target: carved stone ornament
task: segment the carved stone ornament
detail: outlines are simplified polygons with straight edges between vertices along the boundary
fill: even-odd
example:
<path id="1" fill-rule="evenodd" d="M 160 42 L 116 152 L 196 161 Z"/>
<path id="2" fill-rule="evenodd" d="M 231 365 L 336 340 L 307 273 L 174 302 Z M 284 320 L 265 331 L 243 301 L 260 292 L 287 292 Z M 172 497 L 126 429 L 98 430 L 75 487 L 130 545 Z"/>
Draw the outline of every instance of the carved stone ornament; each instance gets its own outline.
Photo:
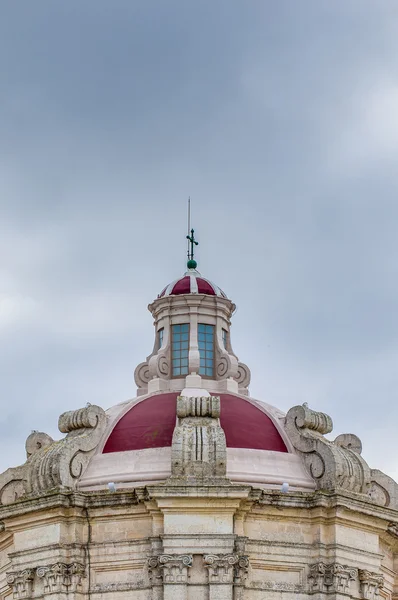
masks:
<path id="1" fill-rule="evenodd" d="M 147 558 L 147 562 L 149 581 L 152 586 L 158 585 L 162 585 L 162 572 L 159 561 L 159 556 L 151 556 Z"/>
<path id="2" fill-rule="evenodd" d="M 33 591 L 34 569 L 27 569 L 17 572 L 7 573 L 6 577 L 7 579 L 7 583 L 12 587 L 13 593 L 13 598 L 16 599 L 31 598 Z"/>
<path id="3" fill-rule="evenodd" d="M 68 565 L 60 562 L 49 566 L 39 567 L 37 570 L 37 576 L 43 579 L 44 583 L 44 593 L 56 593 L 67 592 L 69 580 Z"/>
<path id="4" fill-rule="evenodd" d="M 78 591 L 82 583 L 82 579 L 85 575 L 85 567 L 80 563 L 76 563 L 67 564 L 59 562 L 52 565 L 38 567 L 36 572 L 38 577 L 44 580 L 44 593 L 46 594 L 51 593 L 74 592 Z"/>
<path id="5" fill-rule="evenodd" d="M 249 557 L 246 555 L 242 555 L 238 557 L 238 560 L 234 567 L 234 582 L 235 586 L 243 586 L 245 582 L 248 575 L 249 565 Z"/>
<path id="6" fill-rule="evenodd" d="M 336 563 L 326 564 L 322 562 L 319 562 L 310 566 L 310 572 L 308 580 L 309 586 L 311 592 L 321 592 L 348 593 L 350 589 L 350 582 L 356 579 L 358 575 L 358 569 Z"/>
<path id="7" fill-rule="evenodd" d="M 382 588 L 384 583 L 384 579 L 383 575 L 365 570 L 359 570 L 359 577 L 360 585 L 361 597 L 367 600 L 377 600 L 379 597 L 379 592 Z"/>
<path id="8" fill-rule="evenodd" d="M 24 465 L 11 469 L 0 475 L 0 504 L 9 504 L 20 498 L 30 494 L 36 494 L 56 488 L 66 488 L 73 489 L 88 463 L 103 434 L 106 424 L 107 417 L 103 409 L 94 405 L 90 405 L 85 408 L 62 414 L 59 419 L 59 430 L 68 435 L 58 442 L 50 442 L 49 436 L 34 432 L 35 436 L 30 435 L 27 441 L 28 460 Z M 41 448 L 37 447 L 37 443 L 41 443 Z"/>
<path id="9" fill-rule="evenodd" d="M 234 568 L 240 558 L 235 554 L 214 555 L 210 554 L 203 557 L 205 567 L 208 569 L 209 581 L 210 584 L 214 583 L 221 584 L 219 583 L 229 584 L 233 584 L 234 574 Z"/>
<path id="10" fill-rule="evenodd" d="M 171 555 L 166 554 L 158 556 L 159 566 L 163 573 L 163 582 L 166 584 L 187 584 L 189 575 L 189 570 L 192 566 L 193 559 L 192 555 Z"/>
<path id="11" fill-rule="evenodd" d="M 355 437 L 355 449 L 350 449 L 346 444 L 347 440 L 352 438 L 341 436 L 338 444 L 325 438 L 323 434 L 330 433 L 333 427 L 332 420 L 328 415 L 314 411 L 304 405 L 291 408 L 286 417 L 286 431 L 293 445 L 300 453 L 308 470 L 315 481 L 317 489 L 324 489 L 333 491 L 339 488 L 359 493 L 367 494 L 371 480 L 370 470 L 367 464 L 358 452 L 359 440 Z"/>
<path id="12" fill-rule="evenodd" d="M 215 396 L 198 398 L 181 397 L 177 397 L 177 413 L 178 421 L 173 433 L 172 444 L 172 475 L 170 481 L 177 480 L 194 481 L 212 478 L 223 479 L 226 475 L 226 441 L 224 432 L 220 425 L 220 398 Z"/>

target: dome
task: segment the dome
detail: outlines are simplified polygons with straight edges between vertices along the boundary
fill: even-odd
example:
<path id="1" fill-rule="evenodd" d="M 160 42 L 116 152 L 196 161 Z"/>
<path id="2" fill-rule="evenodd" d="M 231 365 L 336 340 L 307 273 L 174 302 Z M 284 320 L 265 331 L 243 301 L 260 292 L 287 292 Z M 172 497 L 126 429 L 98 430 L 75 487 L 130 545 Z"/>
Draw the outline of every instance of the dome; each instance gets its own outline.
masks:
<path id="1" fill-rule="evenodd" d="M 136 404 L 118 421 L 107 440 L 103 451 L 104 453 L 146 449 L 171 446 L 173 433 L 176 421 L 176 393 L 156 394 Z M 283 452 L 288 451 L 279 431 L 269 416 L 263 411 L 251 403 L 245 398 L 230 394 L 220 394 L 221 412 L 220 423 L 225 433 L 227 447 L 238 448 L 245 448 Z"/>
<path id="2" fill-rule="evenodd" d="M 218 296 L 226 298 L 226 294 L 216 285 L 207 279 L 203 278 L 201 274 L 195 269 L 189 269 L 183 276 L 167 285 L 157 297 L 160 298 L 167 296 L 189 294 L 200 294 Z"/>
<path id="3" fill-rule="evenodd" d="M 136 399 L 114 407 L 108 412 L 109 424 L 104 440 L 79 483 L 79 489 L 93 490 L 100 489 L 110 481 L 129 487 L 166 482 L 170 474 L 172 437 L 176 424 L 176 402 L 179 392 L 161 392 Z M 232 393 L 221 393 L 220 398 L 220 424 L 225 434 L 227 450 L 227 476 L 235 483 L 255 485 L 272 489 L 287 481 L 293 490 L 314 489 L 314 481 L 306 471 L 299 457 L 295 452 L 284 430 L 284 414 L 275 408 L 247 397 Z"/>

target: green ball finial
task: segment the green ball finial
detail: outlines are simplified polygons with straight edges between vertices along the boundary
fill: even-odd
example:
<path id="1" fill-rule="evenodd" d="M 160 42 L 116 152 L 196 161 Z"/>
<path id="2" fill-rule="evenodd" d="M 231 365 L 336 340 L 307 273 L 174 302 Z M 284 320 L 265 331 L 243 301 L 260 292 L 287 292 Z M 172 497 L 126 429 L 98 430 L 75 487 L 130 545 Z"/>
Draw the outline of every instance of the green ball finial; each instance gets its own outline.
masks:
<path id="1" fill-rule="evenodd" d="M 190 259 L 189 261 L 188 259 L 187 265 L 188 269 L 196 269 L 197 265 L 197 263 L 194 259 Z"/>

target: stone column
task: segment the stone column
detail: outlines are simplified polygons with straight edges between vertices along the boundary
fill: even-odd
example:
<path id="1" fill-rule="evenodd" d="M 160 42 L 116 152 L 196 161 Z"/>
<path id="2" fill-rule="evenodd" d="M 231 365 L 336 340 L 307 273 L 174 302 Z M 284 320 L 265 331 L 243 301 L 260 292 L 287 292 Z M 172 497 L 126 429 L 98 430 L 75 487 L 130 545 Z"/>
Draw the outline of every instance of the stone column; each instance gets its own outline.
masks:
<path id="1" fill-rule="evenodd" d="M 159 557 L 159 566 L 163 571 L 163 578 L 164 600 L 188 600 L 188 592 L 187 587 L 189 575 L 189 570 L 192 566 L 193 559 L 192 555 L 172 555 L 164 554 Z"/>

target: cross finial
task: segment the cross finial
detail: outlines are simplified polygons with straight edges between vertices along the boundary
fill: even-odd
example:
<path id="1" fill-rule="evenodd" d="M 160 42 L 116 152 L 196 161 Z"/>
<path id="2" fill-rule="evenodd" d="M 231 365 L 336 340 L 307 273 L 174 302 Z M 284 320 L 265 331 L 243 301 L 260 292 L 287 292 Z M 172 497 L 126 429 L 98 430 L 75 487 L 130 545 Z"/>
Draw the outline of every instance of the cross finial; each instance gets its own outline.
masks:
<path id="1" fill-rule="evenodd" d="M 187 267 L 190 269 L 196 269 L 197 265 L 197 263 L 194 259 L 194 246 L 200 244 L 195 239 L 194 233 L 194 229 L 190 229 L 190 235 L 187 235 L 186 237 L 189 243 L 188 246 L 188 258 Z"/>

